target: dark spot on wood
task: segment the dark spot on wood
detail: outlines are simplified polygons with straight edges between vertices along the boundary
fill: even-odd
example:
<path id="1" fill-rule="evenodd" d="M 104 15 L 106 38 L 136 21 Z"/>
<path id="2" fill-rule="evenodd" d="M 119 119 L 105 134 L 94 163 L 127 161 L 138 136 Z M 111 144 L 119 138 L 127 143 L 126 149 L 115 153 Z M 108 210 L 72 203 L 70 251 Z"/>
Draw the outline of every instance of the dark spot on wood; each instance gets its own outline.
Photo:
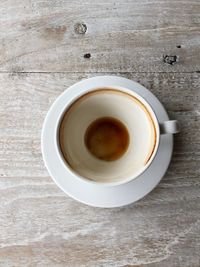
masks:
<path id="1" fill-rule="evenodd" d="M 74 29 L 75 33 L 80 34 L 85 34 L 87 30 L 87 28 L 86 24 L 82 23 L 76 23 L 74 27 Z"/>
<path id="2" fill-rule="evenodd" d="M 163 55 L 163 62 L 171 65 L 175 65 L 173 64 L 176 63 L 178 61 L 178 57 L 176 55 L 170 56 L 172 55 Z"/>
<path id="3" fill-rule="evenodd" d="M 86 53 L 85 55 L 84 53 L 84 58 L 88 59 L 91 58 L 91 54 L 90 53 Z"/>
<path id="4" fill-rule="evenodd" d="M 180 48 L 181 48 L 181 45 L 178 45 L 175 47 Z"/>
<path id="5" fill-rule="evenodd" d="M 196 73 L 200 73 L 200 70 L 197 70 Z"/>

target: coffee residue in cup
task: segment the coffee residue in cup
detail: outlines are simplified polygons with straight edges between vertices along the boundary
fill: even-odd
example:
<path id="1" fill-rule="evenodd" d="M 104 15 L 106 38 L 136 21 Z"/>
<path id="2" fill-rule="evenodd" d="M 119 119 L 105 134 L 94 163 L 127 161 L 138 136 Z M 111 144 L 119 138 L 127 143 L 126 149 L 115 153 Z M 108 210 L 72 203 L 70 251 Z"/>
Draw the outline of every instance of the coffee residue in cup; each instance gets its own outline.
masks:
<path id="1" fill-rule="evenodd" d="M 106 161 L 113 161 L 118 159 L 126 152 L 129 145 L 129 134 L 127 129 L 123 123 L 117 119 L 110 117 L 104 117 L 94 120 L 89 126 L 86 131 L 85 136 L 85 145 L 92 155 L 99 159 Z"/>

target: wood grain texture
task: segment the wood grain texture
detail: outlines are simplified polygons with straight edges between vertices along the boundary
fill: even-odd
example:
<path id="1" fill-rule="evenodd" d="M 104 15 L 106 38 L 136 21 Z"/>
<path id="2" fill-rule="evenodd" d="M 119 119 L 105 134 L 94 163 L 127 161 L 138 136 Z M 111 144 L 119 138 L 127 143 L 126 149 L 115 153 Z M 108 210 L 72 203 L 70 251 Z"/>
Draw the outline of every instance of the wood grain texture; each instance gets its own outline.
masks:
<path id="1" fill-rule="evenodd" d="M 175 144 L 173 158 L 168 171 L 158 187 L 142 200 L 124 208 L 110 209 L 93 208 L 79 203 L 66 196 L 52 181 L 43 165 L 40 147 L 40 137 L 42 124 L 48 109 L 58 95 L 75 82 L 81 79 L 99 75 L 98 73 L 0 73 L 0 191 L 0 266 L 7 267 L 20 266 L 59 267 L 69 266 L 92 267 L 96 266 L 109 267 L 147 266 L 154 267 L 200 267 L 200 261 L 200 150 L 200 73 L 114 73 L 134 80 L 139 82 L 151 90 L 161 101 L 165 106 L 171 117 L 180 121 L 182 130 L 180 134 L 175 137 Z M 40 1 L 35 4 L 42 5 L 41 11 L 48 10 L 49 2 Z M 56 2 L 60 11 L 60 5 L 66 2 Z M 153 3 L 148 1 L 143 1 L 143 5 Z M 187 2 L 176 1 L 176 3 L 187 4 Z"/>
<path id="2" fill-rule="evenodd" d="M 82 1 L 56 0 L 1 0 L 0 5 L 0 223 L 0 267 L 7 267 L 113 267 L 200 267 L 200 101 L 200 0 L 194 0 L 121 0 L 117 1 L 93 0 Z M 175 142 L 173 158 L 167 173 L 159 185 L 146 198 L 124 208 L 110 209 L 92 208 L 79 203 L 68 197 L 53 183 L 44 166 L 40 148 L 40 136 L 44 118 L 53 101 L 69 86 L 82 79 L 103 74 L 120 75 L 138 81 L 154 93 L 163 103 L 172 119 L 179 119 L 181 126 L 181 133 L 175 136 Z"/>
<path id="3" fill-rule="evenodd" d="M 144 72 L 180 72 L 199 71 L 200 51 L 200 0 L 157 0 L 153 1 L 145 0 L 124 1 L 104 0 L 97 1 L 91 0 L 86 1 L 50 0 L 9 0 L 0 2 L 0 71 L 11 72 L 80 72 L 84 71 L 91 72 L 125 72 L 129 71 Z M 163 56 L 172 56 L 177 55 L 177 62 L 173 66 L 163 62 Z M 82 32 L 78 24 L 85 24 L 87 29 Z M 90 59 L 83 56 L 90 53 Z"/>

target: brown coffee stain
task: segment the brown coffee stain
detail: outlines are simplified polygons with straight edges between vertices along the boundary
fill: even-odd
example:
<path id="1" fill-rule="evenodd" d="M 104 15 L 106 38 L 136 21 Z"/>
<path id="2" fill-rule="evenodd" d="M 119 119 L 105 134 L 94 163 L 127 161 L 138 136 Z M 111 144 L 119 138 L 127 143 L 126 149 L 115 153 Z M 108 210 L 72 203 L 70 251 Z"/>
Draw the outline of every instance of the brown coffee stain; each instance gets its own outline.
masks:
<path id="1" fill-rule="evenodd" d="M 90 124 L 87 129 L 85 135 L 85 144 L 89 152 L 95 157 L 101 160 L 108 161 L 113 161 L 118 159 L 126 152 L 129 145 L 129 134 L 127 129 L 123 123 L 116 118 L 108 117 L 103 117 L 97 119 Z"/>

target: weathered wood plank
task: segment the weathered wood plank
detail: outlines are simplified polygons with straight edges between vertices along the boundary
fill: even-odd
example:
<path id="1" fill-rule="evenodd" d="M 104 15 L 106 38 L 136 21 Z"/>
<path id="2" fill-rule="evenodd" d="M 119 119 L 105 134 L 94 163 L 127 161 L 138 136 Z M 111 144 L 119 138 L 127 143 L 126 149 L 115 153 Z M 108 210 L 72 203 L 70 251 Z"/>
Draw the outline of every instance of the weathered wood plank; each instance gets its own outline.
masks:
<path id="1" fill-rule="evenodd" d="M 88 207 L 77 202 L 68 197 L 53 183 L 43 165 L 40 148 L 40 138 L 42 123 L 48 109 L 57 96 L 69 86 L 80 79 L 96 75 L 83 73 L 71 74 L 64 73 L 56 74 L 23 74 L 0 74 L 0 191 L 0 266 L 6 267 L 17 266 L 37 266 L 41 267 L 74 266 L 88 267 L 99 266 L 131 266 L 172 267 L 198 267 L 200 263 L 200 200 L 200 138 L 199 134 L 200 126 L 200 74 L 196 73 L 148 73 L 128 73 L 122 75 L 144 84 L 148 88 L 163 102 L 171 117 L 179 120 L 183 130 L 175 139 L 175 149 L 171 165 L 166 175 L 158 187 L 146 197 L 133 205 L 124 208 L 114 209 L 99 209 Z"/>
<path id="2" fill-rule="evenodd" d="M 187 1 L 183 0 L 158 0 L 154 1 L 144 0 L 126 1 L 102 0 L 97 2 L 92 0 L 84 1 L 54 1 L 36 0 L 32 1 L 26 0 L 0 1 L 0 71 L 29 71 L 33 72 L 40 71 L 46 71 L 57 72 L 61 71 L 72 72 L 80 72 L 84 71 L 93 72 L 124 71 L 149 72 L 160 71 L 167 72 L 196 71 L 200 70 L 200 2 L 196 0 Z M 163 55 L 177 56 L 178 62 L 172 65 L 163 62 Z M 84 23 L 87 28 L 86 34 L 79 28 L 79 23 Z M 86 53 L 90 53 L 91 58 L 83 58 Z"/>

